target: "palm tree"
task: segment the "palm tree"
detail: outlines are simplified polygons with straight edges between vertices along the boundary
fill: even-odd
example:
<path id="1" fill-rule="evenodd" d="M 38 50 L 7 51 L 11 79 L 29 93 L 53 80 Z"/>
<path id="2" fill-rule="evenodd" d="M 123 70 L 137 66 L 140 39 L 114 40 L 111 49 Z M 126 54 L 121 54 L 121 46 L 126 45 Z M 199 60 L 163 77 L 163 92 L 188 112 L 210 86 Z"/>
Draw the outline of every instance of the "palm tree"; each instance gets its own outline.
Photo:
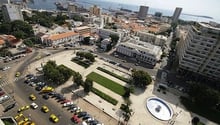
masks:
<path id="1" fill-rule="evenodd" d="M 124 121 L 128 123 L 129 120 L 131 116 L 133 111 L 132 112 L 132 108 L 131 110 L 128 103 L 126 104 L 122 104 L 120 108 L 123 112 L 122 114 L 124 118 Z"/>

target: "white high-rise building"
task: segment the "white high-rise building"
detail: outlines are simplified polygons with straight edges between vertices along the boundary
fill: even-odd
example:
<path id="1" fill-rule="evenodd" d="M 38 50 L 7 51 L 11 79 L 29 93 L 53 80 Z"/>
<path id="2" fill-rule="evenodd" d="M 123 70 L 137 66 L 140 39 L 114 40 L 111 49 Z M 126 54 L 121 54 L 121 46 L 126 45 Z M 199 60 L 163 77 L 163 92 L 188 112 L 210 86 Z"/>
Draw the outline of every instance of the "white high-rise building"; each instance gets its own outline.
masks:
<path id="1" fill-rule="evenodd" d="M 197 23 L 197 24 L 190 26 L 187 32 L 184 33 L 186 34 L 182 36 L 178 46 L 179 66 L 180 69 L 183 69 L 191 71 L 214 79 L 220 80 L 220 27 L 216 27 L 210 24 L 206 23 Z"/>
<path id="2" fill-rule="evenodd" d="M 142 20 L 144 20 L 146 18 L 148 11 L 149 7 L 147 6 L 140 6 L 138 14 L 138 18 Z"/>
<path id="3" fill-rule="evenodd" d="M 24 20 L 23 17 L 21 10 L 21 7 L 19 5 L 9 4 L 4 4 L 2 7 L 3 16 L 5 21 L 9 21 L 20 20 Z"/>
<path id="4" fill-rule="evenodd" d="M 182 11 L 182 8 L 176 7 L 176 8 L 172 17 L 172 22 L 175 22 L 173 23 L 177 22 Z"/>

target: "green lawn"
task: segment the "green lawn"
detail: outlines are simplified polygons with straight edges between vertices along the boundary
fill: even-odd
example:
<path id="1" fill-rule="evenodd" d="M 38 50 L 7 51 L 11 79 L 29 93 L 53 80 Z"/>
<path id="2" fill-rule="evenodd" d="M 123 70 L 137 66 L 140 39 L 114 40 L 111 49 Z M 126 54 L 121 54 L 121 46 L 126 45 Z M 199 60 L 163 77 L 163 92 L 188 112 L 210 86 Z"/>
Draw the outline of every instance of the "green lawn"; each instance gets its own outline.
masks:
<path id="1" fill-rule="evenodd" d="M 118 101 L 110 96 L 106 94 L 95 88 L 92 88 L 92 92 L 99 96 L 110 103 L 114 105 L 117 105 Z"/>
<path id="2" fill-rule="evenodd" d="M 104 76 L 98 74 L 94 72 L 91 73 L 86 77 L 101 85 L 120 95 L 123 96 L 125 92 L 126 87 L 123 86 L 105 77 L 102 77 Z"/>
<path id="3" fill-rule="evenodd" d="M 127 83 L 131 82 L 130 81 L 129 79 L 125 78 L 110 71 L 100 67 L 97 68 L 97 69 L 110 75 L 123 81 Z"/>

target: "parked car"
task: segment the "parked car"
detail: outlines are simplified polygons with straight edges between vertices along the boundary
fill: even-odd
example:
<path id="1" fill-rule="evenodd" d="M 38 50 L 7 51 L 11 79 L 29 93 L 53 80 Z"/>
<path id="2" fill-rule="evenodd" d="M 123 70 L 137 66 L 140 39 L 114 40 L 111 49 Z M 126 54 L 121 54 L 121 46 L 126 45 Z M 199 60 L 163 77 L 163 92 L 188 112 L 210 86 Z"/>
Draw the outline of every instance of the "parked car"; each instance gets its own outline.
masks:
<path id="1" fill-rule="evenodd" d="M 19 111 L 17 112 L 21 112 L 25 110 L 27 110 L 31 107 L 28 105 L 24 106 L 23 106 L 17 110 Z"/>
<path id="2" fill-rule="evenodd" d="M 0 104 L 8 100 L 9 99 L 11 98 L 7 95 L 3 95 L 5 96 L 1 96 L 0 99 Z"/>
<path id="3" fill-rule="evenodd" d="M 42 97 L 47 100 L 48 98 L 49 100 L 49 95 L 48 94 L 44 94 Z"/>
<path id="4" fill-rule="evenodd" d="M 78 123 L 80 122 L 80 119 L 76 116 L 78 115 L 73 115 L 71 119 L 73 122 Z"/>
<path id="5" fill-rule="evenodd" d="M 68 107 L 72 105 L 74 105 L 74 104 L 71 100 L 71 102 L 64 103 L 63 106 L 64 107 Z"/>
<path id="6" fill-rule="evenodd" d="M 30 106 L 34 109 L 38 108 L 38 106 L 34 101 L 33 104 L 32 102 Z"/>
<path id="7" fill-rule="evenodd" d="M 48 107 L 44 105 L 45 106 L 42 106 L 41 110 L 46 113 L 49 112 L 49 108 Z"/>
<path id="8" fill-rule="evenodd" d="M 80 118 L 87 115 L 87 112 L 83 111 L 85 112 L 80 112 L 78 115 L 79 119 Z"/>
<path id="9" fill-rule="evenodd" d="M 37 86 L 35 89 L 35 90 L 40 91 L 42 90 L 42 87 L 41 86 Z"/>
<path id="10" fill-rule="evenodd" d="M 7 66 L 5 67 L 1 70 L 5 71 L 11 68 L 12 67 Z"/>
<path id="11" fill-rule="evenodd" d="M 51 114 L 50 117 L 51 120 L 55 123 L 56 123 L 60 120 L 59 119 L 55 114 Z"/>
<path id="12" fill-rule="evenodd" d="M 36 100 L 36 96 L 33 94 L 32 93 L 29 97 L 32 101 Z"/>

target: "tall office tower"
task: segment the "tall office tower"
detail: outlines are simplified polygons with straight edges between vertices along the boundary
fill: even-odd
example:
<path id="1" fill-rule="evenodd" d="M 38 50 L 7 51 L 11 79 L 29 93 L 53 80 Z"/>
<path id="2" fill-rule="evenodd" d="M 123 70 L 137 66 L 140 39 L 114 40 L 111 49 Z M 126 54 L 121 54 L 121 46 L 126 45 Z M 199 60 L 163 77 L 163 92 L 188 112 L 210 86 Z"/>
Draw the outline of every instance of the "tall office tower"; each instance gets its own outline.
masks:
<path id="1" fill-rule="evenodd" d="M 138 14 L 138 18 L 142 20 L 144 20 L 146 18 L 148 11 L 149 7 L 147 6 L 140 6 Z"/>
<path id="2" fill-rule="evenodd" d="M 8 0 L 0 0 L 0 6 L 1 8 L 3 4 L 7 4 L 8 2 Z M 9 2 L 10 2 L 10 1 L 9 0 Z"/>
<path id="3" fill-rule="evenodd" d="M 77 5 L 76 5 L 73 3 L 69 3 L 68 6 L 68 11 L 69 13 L 73 13 L 77 11 Z"/>
<path id="4" fill-rule="evenodd" d="M 197 23 L 197 24 L 190 26 L 186 34 L 181 37 L 181 40 L 178 46 L 179 66 L 180 69 L 183 69 L 191 71 L 208 77 L 214 79 L 220 80 L 220 27 L 217 27 L 212 25 L 208 23 Z"/>
<path id="5" fill-rule="evenodd" d="M 182 11 L 182 8 L 176 7 L 176 8 L 172 17 L 172 21 L 173 23 L 177 22 Z"/>
<path id="6" fill-rule="evenodd" d="M 21 7 L 19 5 L 9 4 L 5 4 L 2 6 L 3 18 L 4 16 L 4 21 L 9 21 L 20 20 L 24 20 L 23 17 L 21 10 Z"/>
<path id="7" fill-rule="evenodd" d="M 101 8 L 97 7 L 99 6 L 93 5 L 95 6 L 90 7 L 90 13 L 91 15 L 100 16 L 101 14 Z"/>

